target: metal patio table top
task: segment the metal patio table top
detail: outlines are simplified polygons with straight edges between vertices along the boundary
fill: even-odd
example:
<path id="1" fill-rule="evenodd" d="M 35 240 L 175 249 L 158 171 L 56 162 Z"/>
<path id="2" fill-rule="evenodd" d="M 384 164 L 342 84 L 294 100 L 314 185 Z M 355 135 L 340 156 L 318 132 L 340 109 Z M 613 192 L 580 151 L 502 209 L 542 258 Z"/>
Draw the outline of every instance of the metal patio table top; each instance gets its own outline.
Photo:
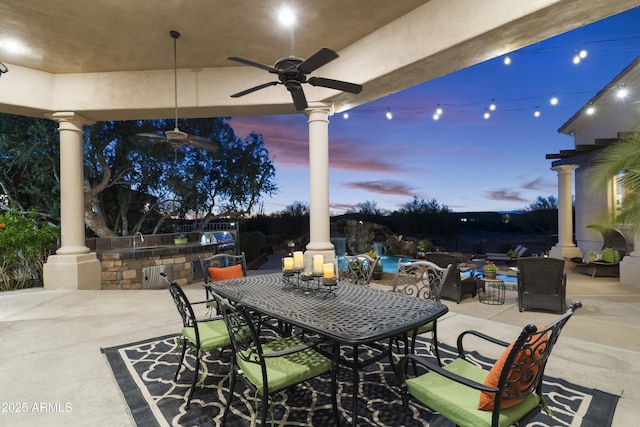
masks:
<path id="1" fill-rule="evenodd" d="M 353 390 L 354 396 L 353 425 L 357 420 L 357 395 L 359 376 L 357 369 L 382 358 L 378 357 L 360 362 L 358 348 L 361 344 L 383 349 L 376 342 L 408 332 L 440 317 L 449 311 L 447 306 L 439 302 L 353 284 L 339 283 L 333 295 L 326 296 L 322 290 L 309 290 L 304 286 L 295 287 L 285 284 L 281 272 L 216 282 L 207 286 L 220 296 L 284 322 L 314 333 L 343 345 L 353 346 L 353 361 L 345 364 L 353 369 Z"/>

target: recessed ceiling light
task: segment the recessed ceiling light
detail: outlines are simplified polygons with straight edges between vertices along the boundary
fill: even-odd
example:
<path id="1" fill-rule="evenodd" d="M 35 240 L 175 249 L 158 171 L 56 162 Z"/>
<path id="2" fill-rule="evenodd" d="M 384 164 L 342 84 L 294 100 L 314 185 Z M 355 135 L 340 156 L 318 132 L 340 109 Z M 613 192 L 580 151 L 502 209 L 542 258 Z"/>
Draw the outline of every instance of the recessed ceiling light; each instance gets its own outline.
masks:
<path id="1" fill-rule="evenodd" d="M 295 22 L 295 15 L 293 9 L 287 5 L 283 5 L 279 11 L 278 16 L 278 21 L 283 25 L 288 27 L 292 26 Z"/>
<path id="2" fill-rule="evenodd" d="M 15 39 L 5 39 L 0 41 L 0 48 L 5 52 L 9 54 L 15 54 L 22 55 L 26 53 L 27 49 L 23 43 Z"/>

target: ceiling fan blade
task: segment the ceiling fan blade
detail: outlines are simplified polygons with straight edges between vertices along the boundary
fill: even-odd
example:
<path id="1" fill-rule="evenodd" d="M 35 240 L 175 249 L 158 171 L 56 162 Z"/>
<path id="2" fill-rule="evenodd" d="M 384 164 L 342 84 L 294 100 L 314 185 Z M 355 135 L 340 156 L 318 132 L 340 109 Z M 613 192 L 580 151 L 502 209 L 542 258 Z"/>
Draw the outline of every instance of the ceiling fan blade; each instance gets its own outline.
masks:
<path id="1" fill-rule="evenodd" d="M 337 80 L 330 79 L 319 77 L 312 77 L 308 79 L 308 83 L 314 86 L 319 86 L 351 93 L 357 94 L 361 92 L 364 86 L 358 84 Z"/>
<path id="2" fill-rule="evenodd" d="M 279 84 L 281 84 L 282 83 L 277 81 L 273 81 L 271 82 L 265 83 L 245 90 L 231 95 L 234 98 L 241 97 L 250 93 L 272 86 Z"/>
<path id="3" fill-rule="evenodd" d="M 317 69 L 337 58 L 338 58 L 338 54 L 334 51 L 330 49 L 326 48 L 322 48 L 310 57 L 308 58 L 298 65 L 298 69 L 304 73 L 307 74 L 311 73 Z"/>
<path id="4" fill-rule="evenodd" d="M 305 110 L 308 106 L 306 98 L 304 93 L 301 87 L 300 86 L 297 90 L 291 91 L 290 90 L 292 97 L 296 110 L 296 111 L 300 111 Z"/>
<path id="5" fill-rule="evenodd" d="M 133 138 L 138 141 L 142 139 L 146 141 L 159 142 L 166 142 L 166 138 L 164 134 L 163 134 L 147 132 L 145 133 L 139 133 L 135 134 Z"/>
<path id="6" fill-rule="evenodd" d="M 264 65 L 253 61 L 238 57 L 228 57 L 227 59 L 247 65 L 259 68 L 269 72 L 272 73 L 278 74 L 279 72 L 280 71 L 270 66 Z"/>
<path id="7" fill-rule="evenodd" d="M 186 143 L 200 149 L 203 149 L 212 152 L 217 151 L 220 147 L 219 142 L 206 138 L 193 135 L 188 135 Z"/>

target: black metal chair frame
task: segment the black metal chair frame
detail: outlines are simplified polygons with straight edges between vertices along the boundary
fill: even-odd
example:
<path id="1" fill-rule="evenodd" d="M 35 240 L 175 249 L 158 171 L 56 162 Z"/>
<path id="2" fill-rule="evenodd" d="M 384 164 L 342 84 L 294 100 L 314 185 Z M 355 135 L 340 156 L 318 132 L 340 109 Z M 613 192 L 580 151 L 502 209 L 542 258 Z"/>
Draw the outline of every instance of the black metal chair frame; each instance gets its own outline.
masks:
<path id="1" fill-rule="evenodd" d="M 329 352 L 316 348 L 321 343 L 317 341 L 302 342 L 298 345 L 274 352 L 264 353 L 260 336 L 260 329 L 264 323 L 258 313 L 248 310 L 241 305 L 232 305 L 223 299 L 212 291 L 212 295 L 220 308 L 230 336 L 233 353 L 229 392 L 221 424 L 225 425 L 232 401 L 235 387 L 236 376 L 240 375 L 244 382 L 256 397 L 261 396 L 262 405 L 261 412 L 261 425 L 266 425 L 269 405 L 267 404 L 273 395 L 291 387 L 269 390 L 268 371 L 266 364 L 266 359 L 294 354 L 308 349 L 312 349 L 317 352 L 319 356 L 330 356 L 332 361 L 331 374 L 331 385 L 332 403 L 336 425 L 338 425 L 337 386 L 337 369 L 339 358 L 339 344 L 330 343 L 333 349 Z M 254 384 L 245 377 L 238 365 L 237 358 L 241 358 L 245 363 L 255 363 L 261 367 L 263 388 L 259 391 Z"/>
<path id="2" fill-rule="evenodd" d="M 534 325 L 530 324 L 524 327 L 522 331 L 513 344 L 500 373 L 497 387 L 490 387 L 451 372 L 422 356 L 414 355 L 407 355 L 400 360 L 399 371 L 403 404 L 408 406 L 409 396 L 407 383 L 407 365 L 409 361 L 417 363 L 424 368 L 440 375 L 453 381 L 475 389 L 494 394 L 491 427 L 498 427 L 501 408 L 501 402 L 511 400 L 521 400 L 532 392 L 537 394 L 542 404 L 537 406 L 520 419 L 524 425 L 539 413 L 544 404 L 544 400 L 542 392 L 542 382 L 547 362 L 564 326 L 576 310 L 583 305 L 577 300 L 565 312 L 550 324 L 540 330 Z M 461 332 L 457 339 L 458 358 L 465 359 L 465 351 L 463 345 L 463 339 L 467 336 L 473 336 L 505 348 L 511 344 L 480 332 L 472 330 Z M 529 356 L 529 363 L 524 362 L 517 357 L 523 354 Z"/>
<path id="3" fill-rule="evenodd" d="M 222 316 L 204 319 L 197 319 L 193 310 L 193 305 L 204 304 L 208 301 L 200 301 L 191 303 L 182 289 L 176 282 L 171 281 L 165 276 L 162 277 L 168 282 L 169 290 L 183 322 L 183 328 L 193 328 L 195 332 L 195 338 L 196 344 L 194 345 L 183 335 L 181 335 L 182 346 L 180 358 L 174 377 L 174 381 L 177 380 L 178 375 L 182 367 L 187 347 L 190 346 L 194 347 L 196 363 L 194 369 L 194 374 L 186 405 L 188 409 L 195 390 L 196 385 L 201 363 L 201 349 L 200 344 L 201 342 L 198 324 L 203 322 L 222 321 Z M 221 348 L 221 354 L 224 349 L 225 348 Z"/>
<path id="4" fill-rule="evenodd" d="M 376 265 L 380 260 L 379 256 L 374 259 L 366 254 L 359 254 L 357 255 L 344 255 L 340 266 L 339 273 L 340 280 L 350 283 L 368 286 L 370 283 Z"/>
<path id="5" fill-rule="evenodd" d="M 461 279 L 458 266 L 459 262 L 456 256 L 452 254 L 441 252 L 429 252 L 425 254 L 425 260 L 432 262 L 441 267 L 446 268 L 450 263 L 453 267 L 453 273 L 449 274 L 442 290 L 440 297 L 444 299 L 449 299 L 455 301 L 459 304 L 465 294 L 470 294 L 475 298 L 477 291 L 477 286 L 475 278 L 475 271 L 471 271 L 469 277 Z"/>
<path id="6" fill-rule="evenodd" d="M 440 295 L 443 287 L 446 282 L 449 275 L 457 273 L 451 264 L 443 268 L 432 262 L 428 261 L 413 261 L 405 262 L 399 261 L 395 272 L 393 283 L 393 291 L 403 293 L 410 296 L 438 301 L 440 301 Z M 415 353 L 415 345 L 419 327 L 409 334 L 406 334 L 402 337 L 405 344 L 405 352 Z M 433 320 L 431 347 L 432 352 L 440 364 L 440 358 L 437 341 L 437 320 Z M 392 337 L 389 344 L 391 346 L 394 339 L 398 345 L 398 337 Z M 409 347 L 407 346 L 409 335 L 411 339 Z"/>

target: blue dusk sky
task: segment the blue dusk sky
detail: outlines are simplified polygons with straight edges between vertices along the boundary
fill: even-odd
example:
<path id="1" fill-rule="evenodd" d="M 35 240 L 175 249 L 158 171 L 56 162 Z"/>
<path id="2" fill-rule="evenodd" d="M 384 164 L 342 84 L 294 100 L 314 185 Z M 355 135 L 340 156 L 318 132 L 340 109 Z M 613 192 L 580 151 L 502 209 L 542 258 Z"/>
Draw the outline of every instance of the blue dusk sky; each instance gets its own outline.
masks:
<path id="1" fill-rule="evenodd" d="M 512 61 L 508 66 L 500 57 L 421 84 L 350 110 L 348 120 L 340 113 L 329 118 L 329 192 L 331 214 L 340 214 L 366 201 L 374 201 L 380 210 L 397 211 L 415 196 L 448 206 L 453 212 L 518 210 L 527 207 L 539 197 L 557 196 L 557 177 L 545 155 L 573 147 L 573 138 L 557 131 L 566 121 L 640 54 L 640 7 L 508 54 Z M 229 122 L 241 139 L 252 131 L 262 134 L 276 169 L 277 194 L 264 200 L 264 214 L 279 211 L 296 201 L 309 202 L 308 135 L 307 116 L 301 114 L 234 117 Z M 632 91 L 626 101 L 632 109 L 640 100 L 640 93 Z M 573 64 L 573 57 L 584 48 L 588 54 L 579 64 Z M 432 118 L 438 106 L 443 109 L 438 121 Z M 555 96 L 558 100 L 557 106 L 550 105 L 550 99 Z M 384 116 L 389 109 L 393 115 L 392 121 Z M 495 111 L 488 111 L 492 102 L 496 105 Z M 264 90 L 285 90 L 281 86 Z M 491 115 L 487 120 L 483 116 L 487 110 Z M 533 116 L 537 108 L 540 117 Z"/>

